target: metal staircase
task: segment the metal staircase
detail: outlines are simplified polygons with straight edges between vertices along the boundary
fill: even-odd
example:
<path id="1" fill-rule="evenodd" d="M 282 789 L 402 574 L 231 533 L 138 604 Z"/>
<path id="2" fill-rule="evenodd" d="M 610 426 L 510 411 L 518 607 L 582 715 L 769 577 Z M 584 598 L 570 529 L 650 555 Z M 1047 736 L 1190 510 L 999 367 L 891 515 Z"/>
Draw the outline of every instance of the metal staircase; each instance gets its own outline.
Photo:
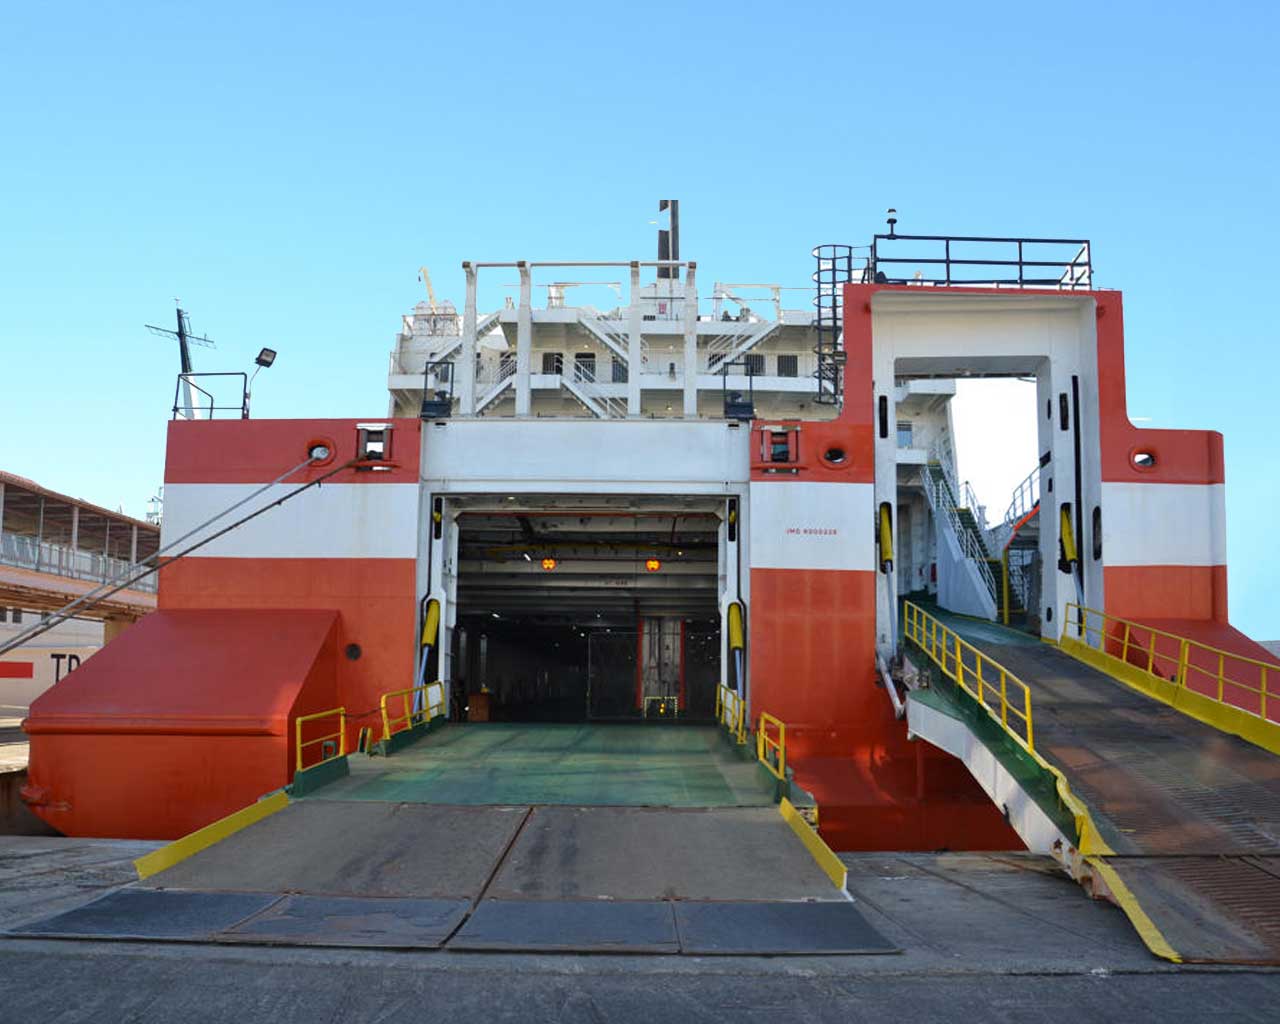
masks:
<path id="1" fill-rule="evenodd" d="M 734 332 L 712 335 L 704 348 L 707 370 L 717 372 L 726 364 L 737 360 L 776 331 L 780 325 L 780 321 L 743 321 Z"/>
<path id="2" fill-rule="evenodd" d="M 574 366 L 572 373 L 562 374 L 562 382 L 566 388 L 591 413 L 601 419 L 623 418 L 627 415 L 627 402 L 609 394 L 591 371 L 581 364 Z"/>
<path id="3" fill-rule="evenodd" d="M 989 548 L 985 529 L 976 512 L 979 508 L 967 483 L 961 488 L 952 477 L 948 468 L 948 461 L 935 452 L 921 474 L 926 498 L 935 517 L 945 524 L 955 538 L 966 564 L 980 581 L 981 587 L 990 603 L 987 614 L 994 618 L 1001 614 L 1002 587 L 996 577 L 1000 570 L 1000 560 Z"/>
<path id="4" fill-rule="evenodd" d="M 585 330 L 625 363 L 629 365 L 630 359 L 630 338 L 626 320 L 611 319 L 588 307 L 580 307 L 578 313 L 578 321 Z M 641 338 L 641 364 L 648 363 L 648 344 Z"/>
<path id="5" fill-rule="evenodd" d="M 477 374 L 476 385 L 477 399 L 475 409 L 477 415 L 499 398 L 513 383 L 516 372 L 515 358 L 500 360 L 495 369 L 487 367 Z"/>

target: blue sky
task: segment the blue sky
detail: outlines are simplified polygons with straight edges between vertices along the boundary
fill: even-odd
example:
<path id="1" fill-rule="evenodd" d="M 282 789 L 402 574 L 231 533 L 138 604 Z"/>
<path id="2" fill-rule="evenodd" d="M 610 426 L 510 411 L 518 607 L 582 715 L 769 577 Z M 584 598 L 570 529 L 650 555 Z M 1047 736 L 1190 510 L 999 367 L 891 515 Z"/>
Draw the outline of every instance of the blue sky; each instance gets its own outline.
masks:
<path id="1" fill-rule="evenodd" d="M 256 416 L 382 415 L 387 357 L 400 314 L 418 300 L 417 266 L 430 265 L 439 294 L 461 299 L 461 259 L 633 257 L 651 252 L 655 199 L 680 197 L 685 257 L 699 260 L 700 277 L 807 284 L 815 242 L 865 242 L 893 204 L 906 231 L 1092 238 L 1099 284 L 1125 289 L 1131 413 L 1159 426 L 1218 428 L 1226 434 L 1231 602 L 1235 624 L 1265 638 L 1280 636 L 1272 523 L 1280 494 L 1271 407 L 1280 362 L 1271 273 L 1280 230 L 1277 190 L 1280 20 L 1273 5 L 732 3 L 616 5 L 248 4 L 7 5 L 0 30 L 0 465 L 62 490 L 139 514 L 160 479 L 176 355 L 141 325 L 170 320 L 176 295 L 219 349 L 195 353 L 200 369 L 242 369 L 263 344 L 281 351 L 277 365 L 258 379 Z"/>

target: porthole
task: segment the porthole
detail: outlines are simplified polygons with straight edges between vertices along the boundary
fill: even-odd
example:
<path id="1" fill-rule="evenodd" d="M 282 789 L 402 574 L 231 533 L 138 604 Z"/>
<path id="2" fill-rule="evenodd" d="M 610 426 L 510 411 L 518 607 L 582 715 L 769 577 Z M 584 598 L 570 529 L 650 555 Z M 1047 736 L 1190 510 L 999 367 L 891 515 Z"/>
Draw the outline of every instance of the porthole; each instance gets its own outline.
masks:
<path id="1" fill-rule="evenodd" d="M 847 453 L 844 448 L 837 446 L 832 446 L 825 450 L 823 457 L 826 462 L 835 465 L 840 465 L 846 462 L 848 458 Z"/>
<path id="2" fill-rule="evenodd" d="M 356 643 L 349 643 L 345 649 L 345 656 L 350 660 L 354 661 L 359 659 L 362 655 L 362 649 L 360 645 Z"/>
<path id="3" fill-rule="evenodd" d="M 1157 462 L 1155 454 L 1153 452 L 1145 450 L 1136 450 L 1131 455 L 1131 461 L 1133 466 L 1140 470 L 1149 470 L 1154 468 Z"/>

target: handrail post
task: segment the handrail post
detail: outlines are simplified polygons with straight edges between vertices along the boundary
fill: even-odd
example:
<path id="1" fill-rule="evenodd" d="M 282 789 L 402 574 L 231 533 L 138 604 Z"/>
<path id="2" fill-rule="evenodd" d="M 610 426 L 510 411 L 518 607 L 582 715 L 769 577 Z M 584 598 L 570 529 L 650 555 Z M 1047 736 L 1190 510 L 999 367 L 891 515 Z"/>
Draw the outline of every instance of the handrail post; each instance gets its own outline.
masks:
<path id="1" fill-rule="evenodd" d="M 1154 630 L 1148 627 L 1149 636 L 1150 638 L 1148 663 L 1147 670 L 1148 674 L 1154 674 L 1154 660 L 1155 654 L 1156 634 Z"/>
<path id="2" fill-rule="evenodd" d="M 1002 723 L 1007 729 L 1008 725 L 1007 677 L 1007 672 L 1002 668 L 1000 677 L 1001 683 L 1001 709 Z"/>
<path id="3" fill-rule="evenodd" d="M 964 670 L 960 636 L 956 634 L 955 639 L 956 677 L 959 684 L 964 688 Z"/>
<path id="4" fill-rule="evenodd" d="M 1217 699 L 1221 702 L 1224 698 L 1224 654 L 1219 651 L 1218 660 L 1218 686 Z"/>
<path id="5" fill-rule="evenodd" d="M 1027 745 L 1029 750 L 1034 751 L 1033 722 L 1031 708 L 1031 697 L 1029 688 L 1024 688 L 1024 719 L 1026 727 Z"/>
<path id="6" fill-rule="evenodd" d="M 1185 688 L 1187 685 L 1187 677 L 1189 669 L 1189 654 L 1190 644 L 1188 639 L 1183 638 L 1180 643 L 1179 660 L 1177 674 L 1176 685 Z"/>
<path id="7" fill-rule="evenodd" d="M 1122 660 L 1127 663 L 1127 656 L 1131 635 L 1131 624 L 1127 621 L 1124 622 L 1124 636 L 1122 648 Z M 1105 630 L 1105 622 L 1104 627 Z"/>

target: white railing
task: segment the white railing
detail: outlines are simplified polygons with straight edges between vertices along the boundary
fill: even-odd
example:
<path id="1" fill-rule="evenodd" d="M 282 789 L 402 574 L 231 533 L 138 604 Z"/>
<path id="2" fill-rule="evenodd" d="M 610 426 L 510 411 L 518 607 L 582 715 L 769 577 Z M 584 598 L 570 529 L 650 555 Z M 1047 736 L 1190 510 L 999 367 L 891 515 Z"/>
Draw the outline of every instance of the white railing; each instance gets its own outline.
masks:
<path id="1" fill-rule="evenodd" d="M 966 528 L 959 518 L 952 492 L 947 491 L 945 482 L 937 480 L 930 471 L 933 466 L 927 466 L 922 476 L 926 498 L 934 514 L 941 515 L 950 527 L 957 540 L 963 556 L 973 563 L 993 599 L 998 593 L 996 581 L 987 560 L 990 556 L 977 536 Z M 942 466 L 944 477 L 947 469 Z"/>
<path id="2" fill-rule="evenodd" d="M 736 330 L 730 333 L 712 334 L 700 353 L 705 361 L 706 369 L 713 372 L 719 370 L 724 363 L 731 362 L 753 348 L 779 327 L 781 321 L 755 320 L 741 323 Z"/>
<path id="3" fill-rule="evenodd" d="M 476 379 L 476 392 L 479 396 L 474 410 L 478 413 L 497 398 L 516 374 L 516 360 L 512 359 L 501 359 L 495 364 L 491 363 L 483 365 Z"/>
<path id="4" fill-rule="evenodd" d="M 1041 468 L 1038 464 L 1032 471 L 1015 489 L 1004 519 L 1005 524 L 1013 524 L 1017 522 L 1033 509 L 1040 501 L 1040 478 Z"/>
<path id="5" fill-rule="evenodd" d="M 602 418 L 618 418 L 627 416 L 627 402 L 608 393 L 592 371 L 585 364 L 575 362 L 572 371 L 572 376 L 566 380 L 571 384 L 570 390 L 578 394 L 591 411 Z"/>
<path id="6" fill-rule="evenodd" d="M 36 537 L 0 532 L 0 563 L 66 577 L 105 582 L 122 581 L 140 569 L 136 563 L 50 542 L 37 542 Z M 157 587 L 154 574 L 133 584 L 131 589 L 153 593 Z"/>
<path id="7" fill-rule="evenodd" d="M 579 307 L 578 311 L 580 323 L 612 351 L 626 362 L 630 361 L 630 344 L 629 321 L 625 319 L 613 319 L 590 307 Z M 648 343 L 641 337 L 641 364 L 648 363 Z"/>

